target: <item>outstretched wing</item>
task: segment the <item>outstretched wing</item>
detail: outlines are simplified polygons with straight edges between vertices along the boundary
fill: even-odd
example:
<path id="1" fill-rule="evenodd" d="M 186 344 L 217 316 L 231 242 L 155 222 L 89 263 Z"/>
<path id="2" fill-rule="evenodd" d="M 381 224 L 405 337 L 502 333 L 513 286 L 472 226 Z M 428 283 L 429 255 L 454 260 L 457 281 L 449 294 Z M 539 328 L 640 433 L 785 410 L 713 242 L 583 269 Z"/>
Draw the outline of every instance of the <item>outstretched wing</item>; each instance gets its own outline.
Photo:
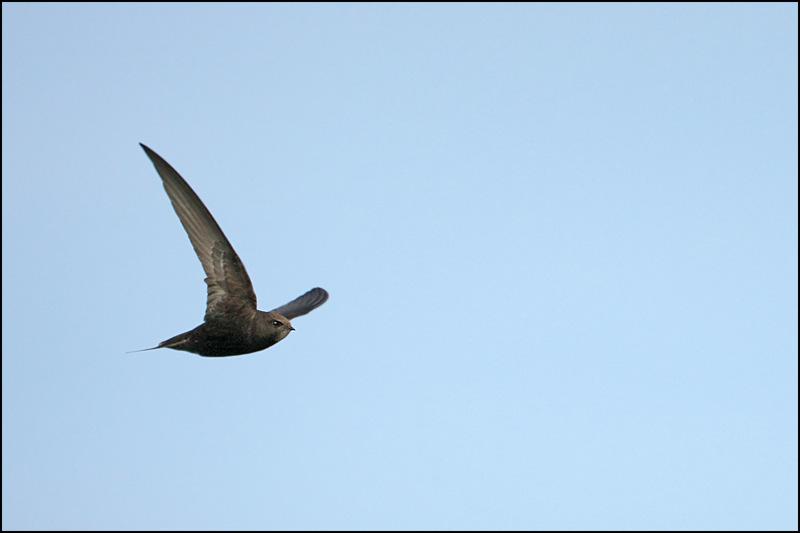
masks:
<path id="1" fill-rule="evenodd" d="M 174 168 L 150 148 L 139 143 L 154 165 L 162 180 L 163 185 L 201 263 L 206 274 L 207 294 L 207 304 L 205 320 L 235 312 L 255 311 L 257 300 L 251 282 L 243 264 L 211 214 L 196 194 Z"/>
<path id="2" fill-rule="evenodd" d="M 308 291 L 304 294 L 288 303 L 271 311 L 281 314 L 290 320 L 296 317 L 304 315 L 316 308 L 320 306 L 327 301 L 329 294 L 323 289 L 318 287 Z"/>

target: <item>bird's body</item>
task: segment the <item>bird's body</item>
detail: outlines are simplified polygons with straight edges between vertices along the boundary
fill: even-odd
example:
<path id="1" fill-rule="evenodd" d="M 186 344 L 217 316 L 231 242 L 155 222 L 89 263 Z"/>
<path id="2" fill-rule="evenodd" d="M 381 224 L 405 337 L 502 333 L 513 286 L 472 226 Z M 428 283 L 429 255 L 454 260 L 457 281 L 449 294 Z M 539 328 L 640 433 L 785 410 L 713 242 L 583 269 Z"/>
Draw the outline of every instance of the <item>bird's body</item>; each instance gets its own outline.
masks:
<path id="1" fill-rule="evenodd" d="M 307 313 L 324 303 L 328 298 L 328 293 L 319 287 L 312 289 L 294 300 L 269 312 L 256 310 L 256 297 L 244 266 L 211 214 L 185 181 L 165 160 L 146 146 L 141 144 L 162 179 L 164 187 L 206 273 L 207 305 L 203 324 L 164 341 L 152 349 L 170 348 L 213 357 L 240 355 L 265 349 L 282 340 L 293 330 L 290 320 Z"/>
<path id="2" fill-rule="evenodd" d="M 258 312 L 249 316 L 243 316 L 239 315 L 227 320 L 215 320 L 206 322 L 187 332 L 182 333 L 160 343 L 159 347 L 164 347 L 196 353 L 200 355 L 214 357 L 245 354 L 265 349 L 282 340 L 291 330 L 284 332 L 278 328 L 270 327 L 272 321 L 288 323 L 287 319 L 276 313 Z"/>

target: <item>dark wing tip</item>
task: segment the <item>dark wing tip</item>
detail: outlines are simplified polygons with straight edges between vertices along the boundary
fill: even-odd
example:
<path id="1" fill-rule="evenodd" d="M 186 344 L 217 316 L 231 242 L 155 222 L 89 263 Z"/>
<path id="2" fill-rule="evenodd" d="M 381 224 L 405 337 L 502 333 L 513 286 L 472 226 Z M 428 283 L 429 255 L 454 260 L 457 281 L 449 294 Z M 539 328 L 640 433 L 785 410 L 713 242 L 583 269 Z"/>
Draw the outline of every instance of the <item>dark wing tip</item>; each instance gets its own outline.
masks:
<path id="1" fill-rule="evenodd" d="M 319 294 L 317 296 L 320 302 L 320 305 L 325 302 L 329 299 L 329 293 L 324 289 L 320 287 L 316 287 L 310 290 L 314 292 Z"/>
<path id="2" fill-rule="evenodd" d="M 329 296 L 327 291 L 319 287 L 315 287 L 290 302 L 272 310 L 282 315 L 291 320 L 296 317 L 304 315 L 315 309 L 323 304 L 328 300 Z"/>
<path id="3" fill-rule="evenodd" d="M 140 142 L 139 144 L 141 148 L 145 151 L 146 154 L 151 160 L 162 159 L 157 153 L 146 145 Z"/>
<path id="4" fill-rule="evenodd" d="M 329 298 L 329 293 L 324 289 L 320 287 L 316 287 L 311 289 L 299 298 L 302 298 L 307 305 L 311 305 L 314 308 L 318 307 L 325 303 Z"/>

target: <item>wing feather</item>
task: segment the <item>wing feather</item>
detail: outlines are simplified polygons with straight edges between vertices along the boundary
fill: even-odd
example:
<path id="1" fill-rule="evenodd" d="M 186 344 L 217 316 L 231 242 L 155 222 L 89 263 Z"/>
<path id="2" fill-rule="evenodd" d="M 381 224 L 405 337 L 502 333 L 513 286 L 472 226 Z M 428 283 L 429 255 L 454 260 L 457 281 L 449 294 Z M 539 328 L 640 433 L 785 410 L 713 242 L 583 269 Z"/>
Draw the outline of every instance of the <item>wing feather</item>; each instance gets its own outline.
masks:
<path id="1" fill-rule="evenodd" d="M 272 310 L 272 312 L 276 312 L 284 316 L 290 320 L 296 317 L 304 315 L 323 304 L 328 300 L 329 296 L 328 292 L 321 288 L 317 287 L 312 289 L 290 302 Z"/>
<path id="2" fill-rule="evenodd" d="M 154 151 L 140 143 L 143 149 L 156 168 L 175 211 L 188 235 L 192 245 L 206 273 L 207 297 L 206 320 L 232 312 L 255 311 L 257 300 L 249 277 L 243 264 L 230 243 L 213 217 L 197 195 L 175 169 Z"/>

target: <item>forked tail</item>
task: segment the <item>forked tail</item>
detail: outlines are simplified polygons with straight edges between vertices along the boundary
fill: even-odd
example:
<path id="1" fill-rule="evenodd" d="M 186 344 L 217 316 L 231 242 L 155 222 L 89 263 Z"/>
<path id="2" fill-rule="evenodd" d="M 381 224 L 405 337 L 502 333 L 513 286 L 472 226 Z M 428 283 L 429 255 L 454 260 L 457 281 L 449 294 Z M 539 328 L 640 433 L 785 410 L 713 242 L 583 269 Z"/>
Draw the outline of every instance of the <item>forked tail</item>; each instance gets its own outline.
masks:
<path id="1" fill-rule="evenodd" d="M 194 332 L 202 327 L 202 325 L 193 330 L 179 334 L 164 341 L 160 342 L 157 346 L 145 349 L 130 351 L 125 353 L 134 353 L 153 350 L 161 348 L 170 348 L 178 350 L 185 350 L 189 349 L 186 345 L 190 340 Z"/>
<path id="2" fill-rule="evenodd" d="M 165 347 L 161 345 L 153 347 L 150 348 L 124 352 L 127 354 L 140 352 L 153 350 Z"/>

